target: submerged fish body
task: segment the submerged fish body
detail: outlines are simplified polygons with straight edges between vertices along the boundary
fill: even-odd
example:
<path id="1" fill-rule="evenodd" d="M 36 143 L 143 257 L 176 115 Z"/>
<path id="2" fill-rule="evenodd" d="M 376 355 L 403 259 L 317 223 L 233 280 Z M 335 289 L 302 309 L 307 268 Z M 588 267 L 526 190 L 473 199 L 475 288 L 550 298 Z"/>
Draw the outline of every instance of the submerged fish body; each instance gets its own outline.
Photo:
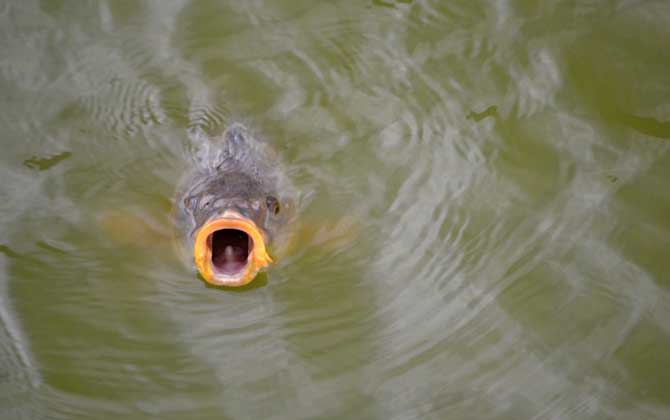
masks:
<path id="1" fill-rule="evenodd" d="M 289 221 L 290 199 L 286 182 L 279 168 L 277 159 L 264 144 L 254 138 L 242 124 L 234 124 L 224 132 L 222 138 L 211 141 L 208 152 L 183 184 L 177 198 L 176 219 L 188 245 L 192 249 L 195 265 L 205 281 L 213 285 L 226 286 L 240 286 L 250 283 L 258 273 L 273 261 L 269 250 L 281 240 Z"/>

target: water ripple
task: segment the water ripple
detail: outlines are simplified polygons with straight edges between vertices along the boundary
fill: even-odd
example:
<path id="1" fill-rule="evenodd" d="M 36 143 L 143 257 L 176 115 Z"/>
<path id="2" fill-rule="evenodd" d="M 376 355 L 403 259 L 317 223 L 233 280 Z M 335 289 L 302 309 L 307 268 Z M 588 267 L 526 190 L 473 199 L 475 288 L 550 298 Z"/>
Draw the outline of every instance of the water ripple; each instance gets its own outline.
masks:
<path id="1" fill-rule="evenodd" d="M 667 418 L 667 347 L 670 331 L 665 259 L 668 159 L 665 56 L 659 42 L 667 26 L 661 2 L 634 7 L 624 1 L 607 7 L 558 3 L 405 1 L 345 2 L 182 2 L 140 4 L 45 2 L 11 2 L 0 7 L 0 82 L 4 93 L 0 123 L 6 134 L 0 171 L 0 337 L 0 388 L 10 390 L 0 403 L 6 416 L 71 418 L 93 416 L 240 418 Z M 219 134 L 234 120 L 258 132 L 283 159 L 279 168 L 292 180 L 299 217 L 294 248 L 250 288 L 234 291 L 206 287 L 193 270 L 190 252 L 174 240 L 170 216 L 176 187 L 190 166 L 214 152 Z"/>

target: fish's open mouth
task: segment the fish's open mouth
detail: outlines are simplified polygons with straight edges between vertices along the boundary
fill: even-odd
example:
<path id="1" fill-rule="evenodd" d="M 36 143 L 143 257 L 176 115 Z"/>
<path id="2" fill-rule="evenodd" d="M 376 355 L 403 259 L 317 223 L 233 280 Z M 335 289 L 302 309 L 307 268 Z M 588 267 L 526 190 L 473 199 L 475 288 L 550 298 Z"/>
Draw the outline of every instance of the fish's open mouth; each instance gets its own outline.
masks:
<path id="1" fill-rule="evenodd" d="M 214 269 L 215 273 L 227 276 L 237 276 L 244 270 L 253 249 L 253 239 L 243 231 L 235 229 L 220 229 L 211 234 L 208 239 L 208 244 L 211 248 L 211 263 Z"/>
<path id="2" fill-rule="evenodd" d="M 266 251 L 264 235 L 253 221 L 231 211 L 226 211 L 223 215 L 204 224 L 197 232 L 194 243 L 194 259 L 196 266 L 204 279 L 209 283 L 221 286 L 241 286 L 247 284 L 253 280 L 258 272 L 273 261 Z"/>

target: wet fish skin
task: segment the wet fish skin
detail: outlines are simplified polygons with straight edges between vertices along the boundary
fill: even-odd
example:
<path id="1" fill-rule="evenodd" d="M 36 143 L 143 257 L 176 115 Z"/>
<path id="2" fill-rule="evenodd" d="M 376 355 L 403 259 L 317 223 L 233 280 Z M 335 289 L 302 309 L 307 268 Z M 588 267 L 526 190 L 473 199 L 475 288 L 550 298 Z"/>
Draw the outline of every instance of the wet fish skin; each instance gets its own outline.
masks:
<path id="1" fill-rule="evenodd" d="M 209 221 L 220 217 L 226 212 L 232 211 L 254 222 L 263 233 L 266 243 L 271 244 L 288 220 L 289 197 L 280 190 L 282 178 L 277 160 L 259 140 L 255 139 L 242 124 L 233 124 L 224 133 L 221 139 L 212 141 L 212 150 L 208 157 L 202 161 L 186 181 L 177 200 L 178 218 L 190 242 L 201 227 Z"/>

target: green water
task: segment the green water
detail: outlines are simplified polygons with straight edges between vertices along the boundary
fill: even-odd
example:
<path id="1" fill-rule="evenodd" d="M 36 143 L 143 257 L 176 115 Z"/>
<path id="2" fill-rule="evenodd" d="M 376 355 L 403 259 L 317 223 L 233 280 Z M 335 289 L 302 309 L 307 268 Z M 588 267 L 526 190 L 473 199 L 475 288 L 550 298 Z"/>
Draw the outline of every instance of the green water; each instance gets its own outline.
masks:
<path id="1" fill-rule="evenodd" d="M 5 0 L 0 6 L 0 414 L 1 419 L 660 419 L 670 419 L 670 3 L 666 1 L 451 1 L 389 0 L 355 1 L 107 1 Z M 233 120 L 249 125 L 277 150 L 299 196 L 299 218 L 322 233 L 303 242 L 245 291 L 208 288 L 167 237 L 175 187 L 208 144 Z M 143 224 L 105 223 L 109 214 L 132 216 Z"/>

